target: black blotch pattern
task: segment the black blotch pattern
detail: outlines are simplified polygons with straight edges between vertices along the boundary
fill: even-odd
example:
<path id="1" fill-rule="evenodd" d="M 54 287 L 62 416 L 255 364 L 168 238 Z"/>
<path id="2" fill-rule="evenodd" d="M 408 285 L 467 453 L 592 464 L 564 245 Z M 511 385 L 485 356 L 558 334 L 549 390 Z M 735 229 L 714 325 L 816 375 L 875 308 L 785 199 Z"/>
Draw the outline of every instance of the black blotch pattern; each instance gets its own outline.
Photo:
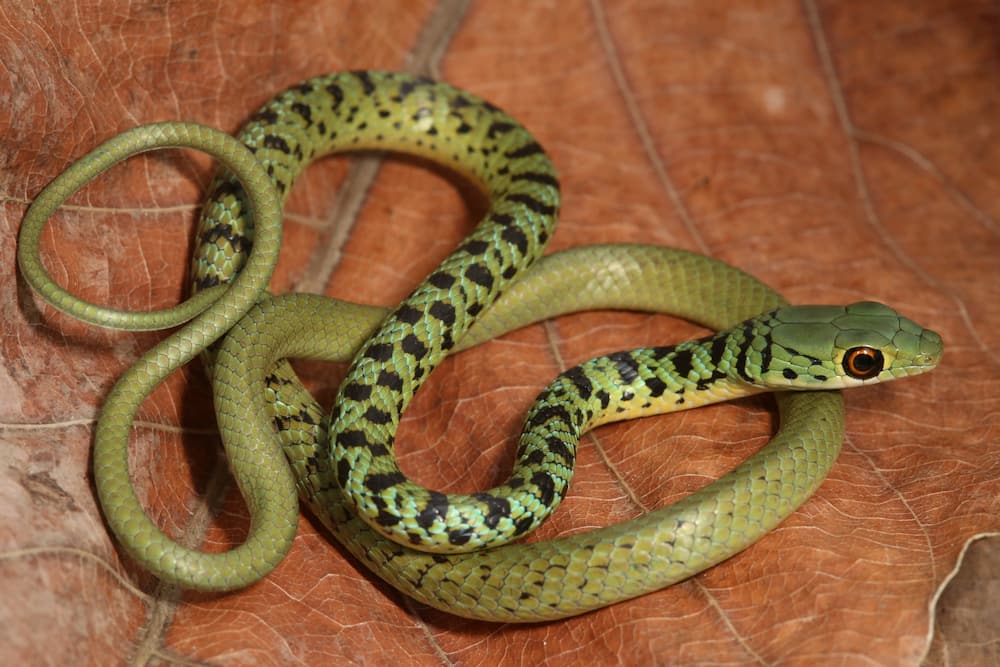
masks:
<path id="1" fill-rule="evenodd" d="M 554 187 L 558 187 L 559 185 L 558 179 L 553 175 L 548 173 L 534 172 L 524 172 L 512 174 L 511 179 L 513 181 L 528 181 L 551 186 Z"/>
<path id="2" fill-rule="evenodd" d="M 264 137 L 263 144 L 264 147 L 276 150 L 286 154 L 290 154 L 291 150 L 286 140 L 278 136 L 269 134 Z"/>
<path id="3" fill-rule="evenodd" d="M 627 353 L 622 352 L 612 354 L 607 357 L 614 365 L 621 379 L 624 384 L 631 384 L 639 375 L 639 364 L 632 356 Z"/>
<path id="4" fill-rule="evenodd" d="M 379 493 L 384 490 L 406 481 L 406 477 L 400 472 L 393 472 L 391 473 L 373 473 L 365 477 L 364 486 L 370 491 L 374 493 Z"/>
<path id="5" fill-rule="evenodd" d="M 326 87 L 326 91 L 330 94 L 333 99 L 332 107 L 334 110 L 338 108 L 344 99 L 345 96 L 343 91 L 339 85 L 335 83 L 331 83 Z"/>
<path id="6" fill-rule="evenodd" d="M 376 384 L 387 388 L 393 391 L 400 391 L 404 385 L 402 379 L 395 371 L 382 370 L 376 380 Z"/>
<path id="7" fill-rule="evenodd" d="M 753 379 L 747 371 L 747 367 L 748 355 L 753 335 L 753 328 L 751 322 L 746 322 L 743 327 L 743 339 L 739 346 L 739 351 L 735 363 L 735 369 L 742 379 L 752 383 Z"/>
<path id="8" fill-rule="evenodd" d="M 572 467 L 575 459 L 574 455 L 564 442 L 559 438 L 551 435 L 546 441 L 549 451 L 563 460 L 564 464 L 568 467 Z"/>
<path id="9" fill-rule="evenodd" d="M 407 353 L 418 359 L 423 358 L 427 352 L 427 348 L 425 344 L 418 339 L 415 335 L 411 333 L 404 337 L 401 343 L 402 350 Z"/>
<path id="10" fill-rule="evenodd" d="M 595 396 L 600 402 L 602 410 L 607 408 L 610 402 L 610 396 L 608 392 L 604 390 L 598 390 L 595 394 Z"/>
<path id="11" fill-rule="evenodd" d="M 387 412 L 379 409 L 374 406 L 369 406 L 364 415 L 367 420 L 375 424 L 382 425 L 389 424 L 392 420 L 391 415 Z"/>
<path id="12" fill-rule="evenodd" d="M 577 366 L 563 373 L 563 376 L 571 381 L 580 397 L 584 400 L 589 399 L 593 392 L 593 385 L 581 367 Z"/>
<path id="13" fill-rule="evenodd" d="M 248 122 L 259 122 L 265 125 L 274 125 L 278 120 L 278 115 L 276 111 L 269 109 L 263 109 L 252 115 Z"/>
<path id="14" fill-rule="evenodd" d="M 471 281 L 489 290 L 493 286 L 494 278 L 492 274 L 487 267 L 481 264 L 471 264 L 466 270 L 464 275 Z"/>
<path id="15" fill-rule="evenodd" d="M 455 283 L 455 277 L 445 272 L 440 271 L 433 274 L 428 278 L 428 282 L 435 287 L 442 289 L 450 289 Z"/>
<path id="16" fill-rule="evenodd" d="M 396 318 L 401 322 L 412 325 L 419 321 L 423 315 L 422 311 L 421 311 L 404 303 L 396 312 Z"/>
<path id="17" fill-rule="evenodd" d="M 530 530 L 534 520 L 533 515 L 528 515 L 515 522 L 514 531 L 514 535 L 521 535 Z"/>
<path id="18" fill-rule="evenodd" d="M 392 346 L 389 344 L 373 344 L 366 350 L 364 356 L 375 361 L 381 362 L 389 360 L 392 354 Z"/>
<path id="19" fill-rule="evenodd" d="M 450 328 L 455 323 L 456 313 L 454 306 L 448 303 L 439 301 L 433 303 L 428 312 L 434 317 Z"/>
<path id="20" fill-rule="evenodd" d="M 518 148 L 508 151 L 504 156 L 510 159 L 518 159 L 544 153 L 543 148 L 536 142 L 531 142 Z"/>
<path id="21" fill-rule="evenodd" d="M 365 401 L 369 399 L 371 395 L 371 386 L 352 382 L 345 385 L 342 391 L 344 396 L 349 399 L 355 401 Z"/>
<path id="22" fill-rule="evenodd" d="M 481 240 L 470 240 L 460 247 L 458 251 L 463 251 L 473 256 L 483 255 L 489 248 L 490 244 Z"/>
<path id="23" fill-rule="evenodd" d="M 677 350 L 671 360 L 677 375 L 683 378 L 688 378 L 693 369 L 693 353 L 689 350 Z"/>
<path id="24" fill-rule="evenodd" d="M 449 505 L 447 496 L 439 492 L 431 491 L 424 508 L 415 518 L 416 523 L 426 530 L 429 529 L 438 520 L 444 521 Z"/>
<path id="25" fill-rule="evenodd" d="M 448 538 L 451 545 L 460 546 L 468 543 L 475 533 L 471 527 L 463 526 L 463 527 L 449 531 L 448 532 Z"/>
<path id="26" fill-rule="evenodd" d="M 520 254 L 524 255 L 527 253 L 528 245 L 528 240 L 524 233 L 517 227 L 506 227 L 501 234 L 502 239 L 516 246 Z"/>
<path id="27" fill-rule="evenodd" d="M 667 390 L 667 386 L 663 381 L 655 377 L 646 379 L 645 383 L 650 391 L 650 395 L 655 398 L 661 396 Z"/>
<path id="28" fill-rule="evenodd" d="M 551 420 L 557 420 L 565 424 L 572 424 L 572 418 L 569 412 L 564 406 L 556 404 L 557 405 L 547 405 L 534 412 L 525 424 L 525 428 L 535 428 Z"/>
<path id="29" fill-rule="evenodd" d="M 554 207 L 542 202 L 530 195 L 522 193 L 515 193 L 507 196 L 508 200 L 522 204 L 534 212 L 543 215 L 551 216 L 555 214 L 556 210 Z"/>
<path id="30" fill-rule="evenodd" d="M 300 102 L 296 102 L 291 105 L 291 109 L 306 121 L 306 128 L 311 127 L 312 123 L 312 108 L 308 105 Z"/>
<path id="31" fill-rule="evenodd" d="M 510 502 L 505 498 L 501 498 L 485 493 L 476 493 L 472 497 L 482 502 L 487 506 L 487 510 L 484 516 L 484 522 L 490 529 L 495 529 L 501 520 L 510 515 Z"/>
<path id="32" fill-rule="evenodd" d="M 364 93 L 370 96 L 375 90 L 375 85 L 371 78 L 370 73 L 365 70 L 359 70 L 351 72 L 361 83 Z"/>
<path id="33" fill-rule="evenodd" d="M 530 481 L 538 488 L 540 494 L 539 499 L 545 506 L 551 506 L 555 496 L 555 484 L 549 474 L 540 471 L 533 474 Z"/>

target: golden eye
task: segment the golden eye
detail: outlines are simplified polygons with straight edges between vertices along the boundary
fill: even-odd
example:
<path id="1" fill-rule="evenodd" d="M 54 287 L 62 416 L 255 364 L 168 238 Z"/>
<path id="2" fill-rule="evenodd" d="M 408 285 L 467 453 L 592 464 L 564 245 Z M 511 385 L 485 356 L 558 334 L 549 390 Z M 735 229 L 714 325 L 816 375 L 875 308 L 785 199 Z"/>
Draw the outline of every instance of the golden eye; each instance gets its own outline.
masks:
<path id="1" fill-rule="evenodd" d="M 870 379 L 878 375 L 884 369 L 884 358 L 881 351 L 868 347 L 857 347 L 849 349 L 843 358 L 843 369 L 850 377 L 863 380 Z"/>

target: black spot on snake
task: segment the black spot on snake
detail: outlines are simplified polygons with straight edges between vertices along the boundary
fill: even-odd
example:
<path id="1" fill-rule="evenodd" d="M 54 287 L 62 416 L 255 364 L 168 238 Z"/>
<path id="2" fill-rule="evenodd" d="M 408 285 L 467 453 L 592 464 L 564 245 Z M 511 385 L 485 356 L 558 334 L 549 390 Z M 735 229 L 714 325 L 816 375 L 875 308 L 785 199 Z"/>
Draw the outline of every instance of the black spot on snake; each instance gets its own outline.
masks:
<path id="1" fill-rule="evenodd" d="M 454 285 L 456 278 L 448 273 L 440 271 L 433 274 L 428 278 L 428 282 L 435 287 L 442 289 L 449 289 Z"/>
<path id="2" fill-rule="evenodd" d="M 338 461 L 337 468 L 337 477 L 339 486 L 343 489 L 347 487 L 351 470 L 350 464 L 345 460 Z"/>
<path id="3" fill-rule="evenodd" d="M 263 144 L 264 147 L 276 150 L 286 154 L 290 154 L 291 150 L 287 142 L 284 138 L 274 135 L 269 134 L 264 137 Z"/>
<path id="4" fill-rule="evenodd" d="M 337 437 L 337 442 L 340 446 L 351 449 L 354 448 L 369 448 L 370 444 L 367 438 L 363 432 L 355 430 L 350 430 L 339 433 Z"/>
<path id="5" fill-rule="evenodd" d="M 488 527 L 495 529 L 501 520 L 510 515 L 510 503 L 506 498 L 496 497 L 492 495 L 484 493 L 476 493 L 471 496 L 487 505 L 487 510 L 484 516 L 484 521 Z"/>
<path id="6" fill-rule="evenodd" d="M 572 467 L 575 459 L 574 455 L 570 449 L 563 440 L 555 436 L 550 436 L 546 441 L 549 451 L 563 460 L 564 464 L 568 467 Z"/>
<path id="7" fill-rule="evenodd" d="M 515 522 L 514 531 L 514 535 L 521 535 L 530 530 L 534 522 L 534 516 L 529 514 Z"/>
<path id="8" fill-rule="evenodd" d="M 350 72 L 361 82 L 364 93 L 370 96 L 375 90 L 375 86 L 368 71 L 358 70 L 356 71 Z"/>
<path id="9" fill-rule="evenodd" d="M 249 122 L 258 122 L 265 125 L 272 125 L 278 122 L 278 113 L 269 109 L 262 109 L 249 118 Z"/>
<path id="10" fill-rule="evenodd" d="M 397 392 L 401 390 L 403 386 L 403 382 L 400 376 L 396 372 L 384 370 L 380 372 L 376 382 L 379 386 L 385 387 L 393 391 Z"/>
<path id="11" fill-rule="evenodd" d="M 564 406 L 556 404 L 557 405 L 545 405 L 533 413 L 529 418 L 525 425 L 526 428 L 534 428 L 551 420 L 555 420 L 565 424 L 572 424 L 572 418 L 569 412 Z"/>
<path id="12" fill-rule="evenodd" d="M 487 137 L 494 140 L 498 135 L 507 133 L 517 127 L 514 123 L 502 121 L 495 121 L 487 128 Z"/>
<path id="13" fill-rule="evenodd" d="M 712 343 L 710 347 L 710 359 L 713 366 L 718 367 L 721 365 L 725 356 L 727 347 L 725 336 L 716 336 L 712 338 Z"/>
<path id="14" fill-rule="evenodd" d="M 511 225 L 515 223 L 514 217 L 508 214 L 494 213 L 490 215 L 490 222 L 497 225 L 506 226 Z"/>
<path id="15" fill-rule="evenodd" d="M 454 530 L 448 531 L 448 538 L 450 543 L 456 546 L 460 546 L 466 544 L 474 536 L 475 532 L 473 528 L 468 526 L 464 526 Z"/>
<path id="16" fill-rule="evenodd" d="M 426 355 L 427 351 L 426 345 L 422 342 L 412 333 L 404 337 L 401 343 L 401 347 L 403 351 L 419 359 Z"/>
<path id="17" fill-rule="evenodd" d="M 392 345 L 388 344 L 373 344 L 366 349 L 364 356 L 378 362 L 382 362 L 391 359 L 392 353 Z"/>
<path id="18" fill-rule="evenodd" d="M 607 408 L 610 402 L 610 396 L 608 392 L 604 390 L 598 390 L 595 394 L 595 396 L 600 402 L 602 410 Z"/>
<path id="19" fill-rule="evenodd" d="M 404 304 L 395 313 L 396 318 L 400 321 L 407 324 L 412 325 L 419 321 L 423 316 L 423 312 L 411 306 Z"/>
<path id="20" fill-rule="evenodd" d="M 306 128 L 311 127 L 312 123 L 312 108 L 308 105 L 297 102 L 291 105 L 291 109 L 306 121 Z"/>
<path id="21" fill-rule="evenodd" d="M 624 384 L 631 384 L 638 376 L 639 363 L 628 353 L 620 352 L 606 356 L 612 362 L 621 379 Z"/>
<path id="22" fill-rule="evenodd" d="M 475 256 L 482 255 L 488 250 L 490 246 L 487 242 L 479 240 L 470 240 L 463 245 L 457 250 L 465 252 L 470 255 Z"/>
<path id="23" fill-rule="evenodd" d="M 667 386 L 663 381 L 656 377 L 652 377 L 645 380 L 646 385 L 650 391 L 650 396 L 655 398 L 660 396 L 667 390 Z"/>
<path id="24" fill-rule="evenodd" d="M 681 378 L 688 378 L 693 369 L 693 354 L 690 350 L 684 349 L 676 351 L 672 359 L 675 372 Z M 664 348 L 668 353 L 672 348 Z"/>
<path id="25" fill-rule="evenodd" d="M 540 494 L 539 499 L 544 506 L 551 507 L 556 494 L 556 486 L 549 474 L 541 471 L 538 471 L 531 476 L 531 483 L 537 486 Z"/>
<path id="26" fill-rule="evenodd" d="M 563 373 L 563 376 L 571 381 L 580 397 L 585 400 L 589 399 L 593 391 L 593 385 L 581 367 L 577 366 Z"/>
<path id="27" fill-rule="evenodd" d="M 511 179 L 513 181 L 528 181 L 551 186 L 554 187 L 559 187 L 558 179 L 553 175 L 548 173 L 532 172 L 524 172 L 512 174 Z"/>
<path id="28" fill-rule="evenodd" d="M 530 142 L 516 149 L 513 149 L 504 154 L 506 158 L 513 159 L 518 159 L 540 154 L 544 154 L 544 150 L 542 148 L 537 142 Z"/>
<path id="29" fill-rule="evenodd" d="M 436 301 L 431 306 L 428 312 L 434 317 L 450 328 L 454 324 L 456 312 L 454 306 L 448 303 Z"/>
<path id="30" fill-rule="evenodd" d="M 394 515 L 383 510 L 379 510 L 374 520 L 380 525 L 384 527 L 389 527 L 394 526 L 401 522 L 401 517 Z"/>
<path id="31" fill-rule="evenodd" d="M 554 215 L 556 211 L 555 207 L 546 204 L 527 194 L 519 193 L 507 195 L 507 200 L 520 203 L 539 215 L 549 216 Z"/>
<path id="32" fill-rule="evenodd" d="M 446 495 L 436 491 L 430 491 L 424 508 L 415 518 L 416 523 L 426 530 L 432 527 L 437 520 L 444 521 L 449 507 L 448 499 Z"/>
<path id="33" fill-rule="evenodd" d="M 493 275 L 486 266 L 479 264 L 473 264 L 468 267 L 464 274 L 467 279 L 487 289 L 492 288 L 494 281 Z"/>
<path id="34" fill-rule="evenodd" d="M 364 486 L 371 491 L 376 494 L 398 484 L 406 481 L 406 477 L 400 472 L 393 472 L 391 473 L 375 473 L 367 475 L 364 480 Z"/>
<path id="35" fill-rule="evenodd" d="M 367 420 L 375 424 L 382 425 L 388 424 L 393 420 L 389 413 L 379 409 L 374 406 L 370 406 L 363 415 Z"/>
<path id="36" fill-rule="evenodd" d="M 545 456 L 545 452 L 539 449 L 534 449 L 525 457 L 520 457 L 520 463 L 531 466 L 541 464 L 544 460 Z"/>
<path id="37" fill-rule="evenodd" d="M 500 235 L 503 240 L 516 246 L 519 253 L 523 255 L 527 253 L 528 247 L 528 240 L 524 233 L 517 227 L 506 227 Z"/>

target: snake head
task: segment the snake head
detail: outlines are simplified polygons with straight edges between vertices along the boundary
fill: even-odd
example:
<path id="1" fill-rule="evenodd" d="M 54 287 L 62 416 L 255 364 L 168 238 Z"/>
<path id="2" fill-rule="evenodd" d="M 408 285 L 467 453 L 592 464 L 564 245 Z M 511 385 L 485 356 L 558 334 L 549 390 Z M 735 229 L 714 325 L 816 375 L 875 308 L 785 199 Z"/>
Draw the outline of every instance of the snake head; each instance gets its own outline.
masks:
<path id="1" fill-rule="evenodd" d="M 859 302 L 846 306 L 792 306 L 781 308 L 749 321 L 744 328 L 749 337 L 747 370 L 753 384 L 774 389 L 838 389 L 875 383 L 931 371 L 938 363 L 943 351 L 943 342 L 938 333 L 922 327 L 885 305 L 874 302 Z"/>

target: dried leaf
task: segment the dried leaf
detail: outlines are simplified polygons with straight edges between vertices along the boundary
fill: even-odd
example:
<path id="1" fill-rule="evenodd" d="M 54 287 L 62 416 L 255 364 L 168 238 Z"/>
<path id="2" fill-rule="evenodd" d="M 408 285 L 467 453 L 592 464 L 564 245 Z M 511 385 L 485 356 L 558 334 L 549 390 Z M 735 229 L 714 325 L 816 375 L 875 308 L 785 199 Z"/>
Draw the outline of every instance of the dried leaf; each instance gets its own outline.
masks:
<path id="1" fill-rule="evenodd" d="M 1000 257 L 1000 115 L 996 112 L 998 11 L 993 3 L 734 2 L 694 3 L 507 2 L 457 3 L 97 3 L 8 3 L 0 12 L 0 251 L 9 270 L 1 279 L 0 422 L 5 452 L 0 483 L 0 654 L 5 664 L 326 664 L 334 660 L 373 664 L 758 663 L 918 664 L 931 646 L 932 603 L 971 537 L 997 531 L 1000 308 L 995 294 Z M 415 605 L 372 577 L 305 516 L 291 556 L 265 581 L 236 594 L 206 595 L 165 590 L 118 552 L 101 519 L 88 462 L 97 409 L 118 375 L 161 335 L 105 332 L 72 321 L 39 304 L 13 270 L 16 232 L 27 206 L 45 183 L 99 141 L 142 122 L 185 118 L 233 131 L 271 94 L 310 75 L 347 68 L 424 69 L 440 55 L 435 74 L 494 101 L 527 124 L 555 157 L 566 204 L 552 249 L 602 242 L 647 242 L 705 251 L 761 277 L 796 302 L 884 301 L 941 332 L 948 347 L 943 366 L 928 377 L 849 393 L 845 450 L 821 491 L 779 529 L 737 557 L 679 586 L 575 619 L 527 628 L 474 623 Z M 445 362 L 406 416 L 400 437 L 403 468 L 420 481 L 446 491 L 472 491 L 504 478 L 521 418 L 539 389 L 565 366 L 616 349 L 682 340 L 700 329 L 660 316 L 593 312 L 526 329 Z M 389 161 L 380 168 L 355 215 L 336 193 L 366 186 L 348 159 L 315 164 L 292 193 L 276 291 L 316 285 L 332 296 L 388 305 L 403 297 L 467 232 L 481 204 L 464 184 L 411 161 Z M 213 167 L 207 159 L 186 151 L 139 157 L 109 171 L 59 211 L 43 244 L 47 264 L 63 286 L 101 303 L 140 309 L 166 306 L 182 298 L 193 221 Z M 774 428 L 773 404 L 764 398 L 602 428 L 584 442 L 571 494 L 539 539 L 635 517 L 705 484 L 756 450 Z M 133 444 L 133 479 L 151 514 L 166 530 L 214 549 L 226 549 L 245 535 L 247 515 L 218 458 L 208 387 L 199 368 L 172 376 L 143 407 Z M 308 364 L 310 383 L 329 401 L 343 368 Z"/>

